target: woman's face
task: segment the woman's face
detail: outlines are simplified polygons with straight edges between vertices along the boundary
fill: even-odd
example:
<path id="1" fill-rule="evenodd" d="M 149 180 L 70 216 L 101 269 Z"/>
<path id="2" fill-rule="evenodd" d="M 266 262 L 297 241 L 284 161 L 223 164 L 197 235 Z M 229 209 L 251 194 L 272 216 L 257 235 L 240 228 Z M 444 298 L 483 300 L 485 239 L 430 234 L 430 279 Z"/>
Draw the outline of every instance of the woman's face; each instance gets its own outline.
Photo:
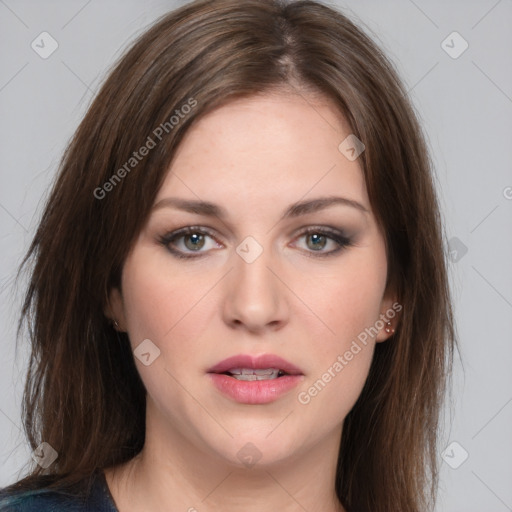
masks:
<path id="1" fill-rule="evenodd" d="M 391 309 L 395 297 L 385 295 L 387 265 L 384 240 L 371 210 L 359 161 L 343 142 L 351 130 L 328 101 L 281 94 L 240 99 L 207 115 L 188 131 L 156 199 L 153 212 L 125 262 L 122 277 L 122 296 L 114 289 L 111 296 L 111 313 L 128 333 L 139 372 L 147 390 L 147 439 L 192 449 L 238 465 L 254 462 L 272 464 L 339 440 L 343 420 L 356 401 L 367 377 L 375 344 L 388 338 L 380 317 Z M 265 368 L 285 369 L 288 375 L 278 376 Z M 178 203 L 199 203 L 180 210 Z M 320 200 L 343 198 L 329 203 Z M 177 232 L 190 227 L 189 233 Z"/>

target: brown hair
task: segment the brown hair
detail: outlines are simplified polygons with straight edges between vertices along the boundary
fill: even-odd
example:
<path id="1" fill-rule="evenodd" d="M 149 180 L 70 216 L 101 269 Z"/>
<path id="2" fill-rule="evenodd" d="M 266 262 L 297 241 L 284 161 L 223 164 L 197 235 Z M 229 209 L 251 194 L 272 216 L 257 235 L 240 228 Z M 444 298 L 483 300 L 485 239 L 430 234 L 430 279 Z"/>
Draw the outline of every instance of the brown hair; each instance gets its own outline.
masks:
<path id="1" fill-rule="evenodd" d="M 145 431 L 145 389 L 137 372 L 127 335 L 115 331 L 104 314 L 110 289 L 120 287 L 123 262 L 144 224 L 180 141 L 193 122 L 232 99 L 279 90 L 323 94 L 335 103 L 367 150 L 359 156 L 371 205 L 387 242 L 388 284 L 394 287 L 403 310 L 393 339 L 376 345 L 370 372 L 360 398 L 345 419 L 336 475 L 336 493 L 347 510 L 381 512 L 420 512 L 434 504 L 438 480 L 437 451 L 439 416 L 456 343 L 445 256 L 443 231 L 427 149 L 418 120 L 394 68 L 368 36 L 344 15 L 316 1 L 199 0 L 167 14 L 142 35 L 113 68 L 68 146 L 34 238 L 20 268 L 34 260 L 17 333 L 27 321 L 32 350 L 23 401 L 24 428 L 32 449 L 47 441 L 60 455 L 46 471 L 38 466 L 12 488 L 26 489 L 75 483 L 97 469 L 117 465 L 134 457 L 143 447 Z M 145 157 L 127 166 L 136 150 L 154 139 L 157 126 L 166 131 Z"/>

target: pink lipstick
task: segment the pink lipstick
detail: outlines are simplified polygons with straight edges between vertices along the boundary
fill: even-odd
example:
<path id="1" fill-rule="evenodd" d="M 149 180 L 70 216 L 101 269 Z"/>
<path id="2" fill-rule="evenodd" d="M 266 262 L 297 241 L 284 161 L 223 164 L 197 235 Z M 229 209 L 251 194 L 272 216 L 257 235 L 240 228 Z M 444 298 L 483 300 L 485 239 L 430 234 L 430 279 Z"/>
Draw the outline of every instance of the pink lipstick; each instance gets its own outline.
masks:
<path id="1" fill-rule="evenodd" d="M 247 404 L 265 404 L 276 400 L 299 384 L 304 378 L 302 370 L 279 356 L 268 354 L 253 356 L 246 354 L 242 354 L 231 357 L 220 362 L 208 370 L 208 374 L 219 391 L 237 402 Z"/>

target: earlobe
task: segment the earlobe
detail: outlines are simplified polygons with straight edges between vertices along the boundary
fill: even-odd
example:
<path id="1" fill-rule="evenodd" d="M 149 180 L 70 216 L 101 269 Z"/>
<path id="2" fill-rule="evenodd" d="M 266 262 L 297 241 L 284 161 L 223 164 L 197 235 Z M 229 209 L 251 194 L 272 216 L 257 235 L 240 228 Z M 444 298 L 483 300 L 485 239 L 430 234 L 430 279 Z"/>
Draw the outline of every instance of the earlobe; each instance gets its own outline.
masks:
<path id="1" fill-rule="evenodd" d="M 122 296 L 118 288 L 112 288 L 109 294 L 108 303 L 104 310 L 105 316 L 111 320 L 114 328 L 117 330 L 122 332 L 126 330 L 125 326 L 126 324 L 124 312 L 124 308 Z"/>
<path id="2" fill-rule="evenodd" d="M 376 342 L 382 342 L 392 338 L 395 334 L 399 318 L 399 312 L 403 309 L 401 304 L 397 301 L 394 295 L 390 298 L 383 299 L 381 306 L 382 306 L 381 313 L 377 322 L 379 329 L 379 331 L 376 337 Z"/>
<path id="3" fill-rule="evenodd" d="M 382 313 L 380 322 L 382 322 L 383 326 L 379 331 L 376 337 L 376 342 L 382 342 L 392 338 L 395 333 L 395 329 L 393 320 L 389 320 L 385 317 L 385 313 Z"/>
<path id="4" fill-rule="evenodd" d="M 391 336 L 395 333 L 395 329 L 392 327 L 392 323 L 393 322 L 389 321 L 386 323 L 385 332 Z"/>

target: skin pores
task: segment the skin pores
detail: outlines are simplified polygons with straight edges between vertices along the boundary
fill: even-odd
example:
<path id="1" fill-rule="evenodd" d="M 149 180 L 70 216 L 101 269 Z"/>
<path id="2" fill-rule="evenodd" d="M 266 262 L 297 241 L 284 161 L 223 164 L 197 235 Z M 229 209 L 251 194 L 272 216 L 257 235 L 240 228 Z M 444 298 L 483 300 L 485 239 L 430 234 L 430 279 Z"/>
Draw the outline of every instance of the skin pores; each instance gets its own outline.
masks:
<path id="1" fill-rule="evenodd" d="M 161 352 L 147 367 L 136 357 L 136 364 L 148 393 L 145 458 L 151 458 L 153 471 L 163 471 L 176 462 L 193 483 L 192 466 L 204 482 L 219 468 L 218 477 L 230 468 L 238 474 L 266 469 L 280 474 L 289 491 L 298 493 L 313 480 L 318 488 L 318 473 L 332 487 L 338 447 L 344 418 L 357 400 L 367 377 L 375 344 L 390 336 L 381 328 L 376 338 L 369 337 L 365 345 L 333 375 L 333 365 L 352 347 L 359 334 L 373 325 L 391 307 L 396 298 L 385 293 L 387 266 L 384 238 L 372 213 L 359 160 L 351 161 L 337 148 L 351 130 L 328 99 L 290 94 L 269 94 L 238 100 L 209 113 L 186 133 L 154 204 L 168 197 L 213 202 L 227 212 L 225 219 L 163 206 L 154 210 L 124 263 L 121 292 L 111 291 L 111 312 L 129 336 L 133 350 L 144 340 L 150 340 Z M 268 404 L 250 405 L 237 402 L 216 389 L 206 371 L 218 362 L 236 354 L 276 354 L 301 369 L 303 376 L 299 385 Z M 333 196 L 351 199 L 368 211 L 343 204 L 285 219 L 281 215 L 292 203 Z M 195 228 L 166 247 L 161 239 L 186 226 Z M 324 233 L 325 228 L 349 241 L 345 248 Z M 251 263 L 242 257 L 241 246 L 257 257 Z M 320 379 L 324 384 L 317 393 L 307 391 Z M 243 459 L 244 453 L 257 462 L 250 469 Z M 177 258 L 170 249 L 194 258 Z M 321 377 L 331 368 L 331 378 Z"/>

